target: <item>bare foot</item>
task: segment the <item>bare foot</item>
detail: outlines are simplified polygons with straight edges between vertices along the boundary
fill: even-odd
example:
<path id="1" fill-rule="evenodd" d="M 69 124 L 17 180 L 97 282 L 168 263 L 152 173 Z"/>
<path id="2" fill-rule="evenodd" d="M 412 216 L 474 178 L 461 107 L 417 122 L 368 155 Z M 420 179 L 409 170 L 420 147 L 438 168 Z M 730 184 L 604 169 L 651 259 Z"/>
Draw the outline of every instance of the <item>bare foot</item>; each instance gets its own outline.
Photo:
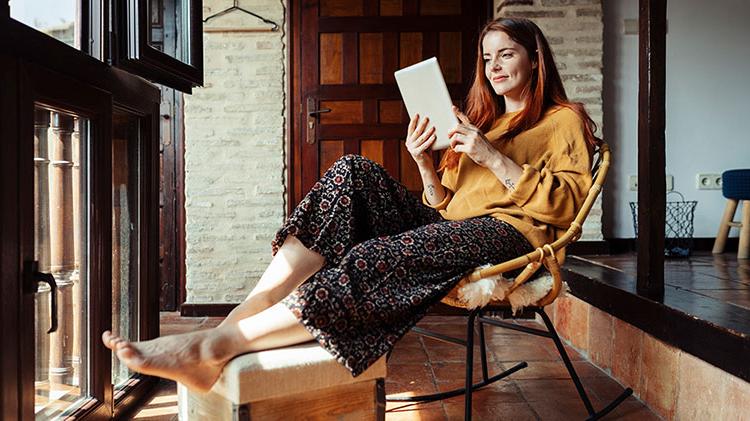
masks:
<path id="1" fill-rule="evenodd" d="M 137 372 L 169 379 L 179 382 L 191 389 L 201 392 L 209 391 L 217 380 L 226 361 L 218 358 L 211 348 L 211 330 L 205 330 L 176 335 L 172 335 L 141 342 L 130 342 L 106 330 L 101 336 L 105 346 L 115 352 L 117 358 L 130 369 Z"/>

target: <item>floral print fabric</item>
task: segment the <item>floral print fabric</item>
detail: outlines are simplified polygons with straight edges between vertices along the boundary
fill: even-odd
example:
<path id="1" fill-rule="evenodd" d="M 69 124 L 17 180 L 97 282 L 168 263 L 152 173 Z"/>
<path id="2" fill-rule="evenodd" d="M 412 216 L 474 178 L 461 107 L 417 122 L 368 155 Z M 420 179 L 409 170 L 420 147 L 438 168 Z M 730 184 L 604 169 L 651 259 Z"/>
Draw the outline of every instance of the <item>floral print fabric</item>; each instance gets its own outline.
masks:
<path id="1" fill-rule="evenodd" d="M 316 340 L 356 377 L 394 346 L 397 341 L 426 314 L 429 307 L 437 302 L 455 286 L 462 277 L 481 264 L 498 263 L 531 251 L 532 247 L 524 237 L 509 224 L 491 217 L 482 217 L 459 221 L 445 221 L 437 211 L 423 204 L 379 165 L 360 156 L 348 155 L 339 159 L 313 187 L 292 213 L 273 241 L 272 246 L 275 254 L 288 235 L 295 235 L 306 247 L 326 257 L 325 266 L 282 301 L 299 319 Z"/>

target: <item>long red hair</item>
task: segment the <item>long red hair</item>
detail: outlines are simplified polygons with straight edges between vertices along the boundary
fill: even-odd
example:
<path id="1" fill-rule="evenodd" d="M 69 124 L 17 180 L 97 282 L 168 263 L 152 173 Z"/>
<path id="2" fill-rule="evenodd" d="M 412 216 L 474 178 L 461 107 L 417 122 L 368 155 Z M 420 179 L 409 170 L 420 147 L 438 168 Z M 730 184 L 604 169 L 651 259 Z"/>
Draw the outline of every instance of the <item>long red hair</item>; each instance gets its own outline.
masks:
<path id="1" fill-rule="evenodd" d="M 508 130 L 500 140 L 508 140 L 531 128 L 539 122 L 550 107 L 561 106 L 573 110 L 585 122 L 584 135 L 589 145 L 596 146 L 602 141 L 595 136 L 596 125 L 585 110 L 582 104 L 569 101 L 565 92 L 562 81 L 556 66 L 547 40 L 537 25 L 528 19 L 520 18 L 499 18 L 488 23 L 483 27 L 478 39 L 477 54 L 474 78 L 466 99 L 464 112 L 472 123 L 483 132 L 487 132 L 498 117 L 505 113 L 505 105 L 503 97 L 496 94 L 485 74 L 485 64 L 483 57 L 482 41 L 489 32 L 502 31 L 519 44 L 523 46 L 533 63 L 538 64 L 531 77 L 526 89 L 528 96 L 525 108 L 510 121 Z M 439 169 L 454 168 L 458 165 L 461 154 L 449 149 L 444 154 Z"/>

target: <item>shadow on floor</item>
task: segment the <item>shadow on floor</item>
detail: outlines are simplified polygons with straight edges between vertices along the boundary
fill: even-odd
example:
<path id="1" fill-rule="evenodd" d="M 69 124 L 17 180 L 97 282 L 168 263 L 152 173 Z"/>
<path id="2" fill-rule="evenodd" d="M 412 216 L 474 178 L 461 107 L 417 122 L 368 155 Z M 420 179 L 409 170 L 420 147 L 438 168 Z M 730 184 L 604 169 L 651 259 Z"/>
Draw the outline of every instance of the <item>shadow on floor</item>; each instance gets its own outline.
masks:
<path id="1" fill-rule="evenodd" d="M 473 414 L 474 420 L 580 420 L 586 418 L 586 411 L 551 340 L 504 329 L 494 329 L 487 327 L 487 333 L 489 367 L 491 374 L 504 370 L 521 360 L 528 361 L 528 367 L 474 394 Z M 463 385 L 464 372 L 463 363 L 464 355 L 462 347 L 408 333 L 397 345 L 388 364 L 387 394 L 403 395 L 443 391 Z M 386 421 L 407 420 L 461 420 L 463 416 L 463 396 L 442 401 L 424 404 L 387 403 Z M 596 409 L 600 408 L 620 393 L 624 388 L 601 370 L 588 362 L 575 350 L 568 347 L 569 354 Z M 155 397 L 133 418 L 138 420 L 161 421 L 177 420 L 177 396 L 174 382 L 163 381 Z M 163 334 L 177 333 L 215 326 L 222 319 L 205 317 L 185 318 L 173 313 L 162 313 L 162 327 Z M 660 419 L 637 399 L 631 396 L 604 419 L 648 421 Z M 459 337 L 464 334 L 465 325 L 460 317 L 427 316 L 420 322 L 420 326 Z M 477 365 L 476 374 L 482 375 L 477 351 L 475 358 Z"/>

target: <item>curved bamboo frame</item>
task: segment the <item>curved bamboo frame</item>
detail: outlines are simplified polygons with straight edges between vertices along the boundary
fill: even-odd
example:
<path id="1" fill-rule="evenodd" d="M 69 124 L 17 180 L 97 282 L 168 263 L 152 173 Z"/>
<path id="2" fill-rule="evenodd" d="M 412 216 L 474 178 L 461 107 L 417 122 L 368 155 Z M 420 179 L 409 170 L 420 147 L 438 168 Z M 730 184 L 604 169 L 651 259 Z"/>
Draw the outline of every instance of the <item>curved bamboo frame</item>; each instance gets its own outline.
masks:
<path id="1" fill-rule="evenodd" d="M 475 269 L 472 273 L 463 278 L 460 282 L 447 296 L 442 299 L 443 303 L 456 307 L 467 308 L 458 298 L 458 288 L 466 283 L 474 282 L 484 278 L 495 276 L 518 269 L 525 266 L 524 270 L 516 278 L 509 292 L 514 290 L 530 279 L 533 274 L 543 265 L 549 270 L 553 278 L 552 290 L 535 304 L 542 307 L 554 302 L 562 288 L 562 278 L 559 263 L 556 258 L 555 253 L 579 239 L 582 233 L 582 226 L 601 191 L 609 170 L 611 159 L 610 147 L 603 141 L 598 150 L 598 158 L 595 162 L 592 171 L 594 179 L 591 187 L 583 204 L 565 234 L 551 244 L 546 244 L 527 254 L 493 266 Z M 499 302 L 491 302 L 488 304 L 496 304 Z"/>

